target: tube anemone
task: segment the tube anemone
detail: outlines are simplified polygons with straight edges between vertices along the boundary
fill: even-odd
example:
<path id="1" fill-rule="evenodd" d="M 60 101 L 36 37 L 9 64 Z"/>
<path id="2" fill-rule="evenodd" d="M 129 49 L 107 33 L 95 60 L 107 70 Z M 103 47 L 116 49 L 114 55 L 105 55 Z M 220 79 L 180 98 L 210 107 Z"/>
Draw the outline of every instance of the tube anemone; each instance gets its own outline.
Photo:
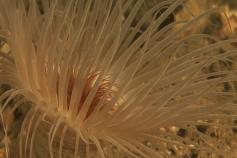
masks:
<path id="1" fill-rule="evenodd" d="M 225 91 L 219 88 L 226 83 L 233 83 L 237 81 L 237 69 L 218 69 L 212 72 L 205 71 L 211 66 L 219 62 L 234 64 L 237 54 L 237 50 L 234 46 L 237 42 L 236 38 L 221 41 L 216 37 L 205 34 L 185 34 L 190 27 L 199 24 L 199 21 L 217 10 L 212 9 L 188 21 L 172 21 L 164 23 L 175 11 L 179 7 L 184 5 L 183 0 L 173 0 L 163 1 L 144 11 L 145 2 L 141 0 L 133 0 L 129 1 L 121 0 L 25 0 L 0 0 L 0 33 L 10 47 L 11 53 L 0 53 L 0 85 L 10 85 L 10 88 L 1 93 L 0 97 L 1 105 L 1 119 L 5 135 L 3 141 L 6 151 L 6 158 L 79 158 L 100 157 L 105 158 L 116 157 L 116 151 L 131 157 L 137 157 L 153 158 L 169 156 L 165 148 L 179 146 L 190 149 L 203 149 L 204 144 L 206 151 L 220 153 L 218 147 L 213 146 L 211 138 L 205 137 L 205 143 L 201 144 L 161 130 L 173 126 L 181 127 L 185 124 L 196 125 L 200 121 L 216 119 L 232 118 L 236 117 L 236 90 L 232 89 Z M 11 114 L 27 105 L 16 137 L 11 136 L 12 125 L 7 114 Z M 154 145 L 147 145 L 146 141 Z"/>

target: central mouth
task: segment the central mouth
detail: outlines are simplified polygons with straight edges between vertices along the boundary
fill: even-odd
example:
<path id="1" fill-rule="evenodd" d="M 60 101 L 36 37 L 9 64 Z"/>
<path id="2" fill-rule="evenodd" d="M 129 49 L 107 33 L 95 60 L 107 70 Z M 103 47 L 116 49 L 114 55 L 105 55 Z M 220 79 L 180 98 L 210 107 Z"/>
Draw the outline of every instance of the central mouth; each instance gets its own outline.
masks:
<path id="1" fill-rule="evenodd" d="M 109 76 L 102 77 L 97 85 L 96 84 L 97 80 L 99 80 L 101 73 L 100 71 L 92 71 L 90 72 L 89 72 L 82 87 L 79 88 L 82 90 L 79 95 L 78 93 L 77 99 L 79 99 L 79 103 L 77 105 L 76 111 L 75 111 L 77 115 L 80 113 L 85 106 L 89 106 L 84 119 L 85 120 L 89 118 L 95 110 L 95 108 L 99 108 L 100 109 L 106 106 L 111 100 L 114 96 L 116 91 L 117 91 Z M 67 86 L 67 110 L 69 110 L 71 103 L 70 104 L 72 97 L 74 88 L 78 88 L 80 87 L 76 87 L 76 82 L 78 82 L 76 75 L 72 73 L 69 78 Z M 91 93 L 95 93 L 94 94 L 89 102 L 87 101 L 89 96 Z M 59 82 L 58 80 L 57 82 L 57 92 L 59 88 Z M 58 79 L 59 81 L 60 74 L 59 75 Z M 113 110 L 114 106 L 111 110 L 112 112 Z"/>
<path id="2" fill-rule="evenodd" d="M 101 80 L 98 87 L 94 89 L 95 83 L 99 77 L 100 73 L 101 72 L 95 72 L 95 71 L 89 73 L 87 78 L 86 80 L 80 96 L 78 96 L 80 100 L 79 104 L 78 105 L 77 114 L 79 114 L 83 106 L 86 106 L 85 103 L 90 93 L 95 93 L 89 105 L 89 108 L 86 114 L 85 120 L 86 119 L 93 113 L 93 112 L 98 105 L 99 107 L 100 102 L 103 102 L 101 106 L 106 106 L 106 104 L 110 101 L 113 96 L 113 92 L 114 93 L 111 89 L 111 84 L 109 78 L 110 77 L 106 77 Z M 73 88 L 75 84 L 76 80 L 75 76 L 73 75 L 72 74 L 69 80 L 67 96 L 67 104 L 69 109 L 70 102 L 72 95 Z M 92 91 L 96 90 L 95 91 L 95 92 Z"/>

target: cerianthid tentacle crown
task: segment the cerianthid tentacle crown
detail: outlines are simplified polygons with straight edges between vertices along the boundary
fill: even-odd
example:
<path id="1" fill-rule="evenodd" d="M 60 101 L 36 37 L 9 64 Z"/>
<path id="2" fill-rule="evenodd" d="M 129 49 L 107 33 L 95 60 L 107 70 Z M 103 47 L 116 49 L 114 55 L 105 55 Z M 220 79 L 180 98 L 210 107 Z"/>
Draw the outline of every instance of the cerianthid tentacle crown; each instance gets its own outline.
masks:
<path id="1" fill-rule="evenodd" d="M 10 49 L 9 53 L 0 52 L 0 85 L 10 85 L 9 88 L 0 93 L 0 116 L 4 133 L 3 142 L 7 158 L 81 158 L 96 157 L 109 158 L 119 153 L 136 158 L 141 157 L 149 158 L 170 157 L 170 152 L 165 151 L 171 148 L 177 150 L 179 145 L 181 149 L 201 149 L 204 143 L 208 152 L 220 153 L 219 147 L 214 147 L 212 139 L 207 136 L 203 144 L 184 138 L 182 133 L 178 135 L 164 131 L 171 126 L 181 127 L 185 124 L 195 125 L 204 120 L 232 118 L 236 117 L 236 91 L 231 89 L 224 91 L 220 87 L 226 83 L 236 83 L 236 69 L 219 69 L 211 72 L 207 71 L 212 65 L 221 62 L 235 64 L 237 38 L 222 40 L 213 36 L 201 33 L 190 33 L 189 29 L 200 24 L 201 20 L 216 12 L 216 9 L 211 9 L 191 19 L 175 20 L 175 14 L 180 6 L 185 8 L 185 0 L 165 0 L 159 3 L 137 0 L 0 0 L 0 37 L 3 37 Z M 19 109 L 23 111 L 17 132 L 13 137 L 10 132 L 16 128 L 10 116 Z M 28 110 L 22 110 L 24 106 Z M 194 131 L 201 136 L 200 132 Z"/>

